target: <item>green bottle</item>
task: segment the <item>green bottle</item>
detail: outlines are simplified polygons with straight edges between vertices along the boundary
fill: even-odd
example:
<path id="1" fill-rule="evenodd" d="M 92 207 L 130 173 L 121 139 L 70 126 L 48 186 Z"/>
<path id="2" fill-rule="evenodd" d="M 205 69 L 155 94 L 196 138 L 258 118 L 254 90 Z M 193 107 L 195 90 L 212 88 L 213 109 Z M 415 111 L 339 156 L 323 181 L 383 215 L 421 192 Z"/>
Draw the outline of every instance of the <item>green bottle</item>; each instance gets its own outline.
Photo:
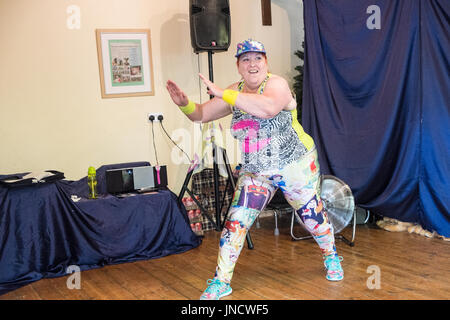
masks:
<path id="1" fill-rule="evenodd" d="M 96 199 L 98 195 L 97 192 L 97 188 L 96 169 L 92 166 L 88 168 L 88 177 L 89 195 L 89 199 Z"/>

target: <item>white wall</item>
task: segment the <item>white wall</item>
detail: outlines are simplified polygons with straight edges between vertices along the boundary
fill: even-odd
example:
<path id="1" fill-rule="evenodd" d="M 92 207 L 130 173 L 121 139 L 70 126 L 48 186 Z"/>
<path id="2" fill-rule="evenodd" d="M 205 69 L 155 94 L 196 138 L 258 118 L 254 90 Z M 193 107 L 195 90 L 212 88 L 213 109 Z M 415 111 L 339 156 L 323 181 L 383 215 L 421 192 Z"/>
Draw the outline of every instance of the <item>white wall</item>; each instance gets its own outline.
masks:
<path id="1" fill-rule="evenodd" d="M 51 169 L 63 171 L 67 179 L 77 180 L 86 175 L 88 166 L 138 161 L 156 162 L 153 149 L 151 127 L 145 118 L 148 112 L 163 112 L 165 129 L 171 134 L 180 128 L 185 128 L 193 135 L 196 129 L 174 105 L 165 89 L 165 82 L 169 79 L 176 81 L 194 101 L 209 99 L 204 88 L 199 89 L 198 72 L 208 74 L 207 54 L 194 55 L 190 41 L 188 0 L 94 0 L 0 0 L 0 151 L 0 174 L 36 171 Z M 272 0 L 272 26 L 262 26 L 260 0 L 230 0 L 231 20 L 231 45 L 229 51 L 213 54 L 215 83 L 221 87 L 239 79 L 234 56 L 236 43 L 247 38 L 253 38 L 265 43 L 271 71 L 286 77 L 291 84 L 298 62 L 292 53 L 300 47 L 302 36 L 302 5 L 300 0 Z M 155 96 L 101 99 L 95 30 L 101 28 L 150 28 L 154 71 Z M 174 146 L 156 123 L 154 128 L 159 162 L 168 166 L 170 188 L 177 193 L 184 179 L 188 164 L 177 165 L 171 157 Z M 68 29 L 67 22 L 70 15 L 66 9 L 71 5 L 77 5 L 81 11 L 80 29 Z M 229 124 L 230 117 L 220 121 L 226 129 Z M 188 153 L 192 156 L 194 143 L 186 143 L 192 145 Z M 188 141 L 177 140 L 184 144 Z"/>

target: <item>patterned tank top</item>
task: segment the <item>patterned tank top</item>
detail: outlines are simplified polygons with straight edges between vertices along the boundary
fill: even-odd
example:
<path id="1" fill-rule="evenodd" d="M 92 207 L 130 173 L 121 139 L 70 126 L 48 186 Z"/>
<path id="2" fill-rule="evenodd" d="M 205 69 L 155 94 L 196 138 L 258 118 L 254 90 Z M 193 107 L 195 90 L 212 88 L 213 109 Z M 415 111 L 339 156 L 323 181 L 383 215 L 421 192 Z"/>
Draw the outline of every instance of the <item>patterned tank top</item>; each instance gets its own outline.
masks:
<path id="1" fill-rule="evenodd" d="M 297 109 L 289 111 L 283 110 L 274 117 L 269 119 L 264 119 L 256 117 L 233 107 L 233 112 L 231 124 L 231 133 L 233 137 L 239 140 L 242 157 L 242 169 L 246 171 L 255 173 L 271 169 L 280 169 L 304 155 L 314 147 L 314 140 L 307 134 L 306 134 L 297 119 Z M 258 94 L 262 94 L 266 84 L 271 75 L 270 72 L 258 89 Z M 238 90 L 242 91 L 244 84 L 243 79 L 238 86 Z"/>

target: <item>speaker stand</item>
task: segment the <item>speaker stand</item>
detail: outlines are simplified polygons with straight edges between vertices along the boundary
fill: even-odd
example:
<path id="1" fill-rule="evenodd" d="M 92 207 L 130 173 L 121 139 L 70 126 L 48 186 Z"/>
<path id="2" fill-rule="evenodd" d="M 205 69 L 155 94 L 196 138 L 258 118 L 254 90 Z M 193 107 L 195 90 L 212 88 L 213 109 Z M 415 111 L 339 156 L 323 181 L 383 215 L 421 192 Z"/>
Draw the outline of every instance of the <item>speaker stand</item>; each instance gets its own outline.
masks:
<path id="1" fill-rule="evenodd" d="M 213 167 L 214 185 L 215 207 L 215 222 L 212 218 L 201 204 L 195 197 L 195 196 L 188 186 L 196 165 L 194 161 L 189 169 L 177 200 L 181 201 L 186 191 L 197 205 L 202 213 L 213 225 L 216 231 L 222 231 L 225 222 L 227 217 L 230 206 L 229 205 L 223 221 L 221 221 L 221 213 L 227 190 L 229 184 L 234 192 L 236 187 L 232 172 L 225 149 L 219 147 L 213 142 Z M 220 203 L 219 184 L 219 171 L 217 159 L 219 149 L 221 150 L 228 176 L 227 185 L 224 191 L 224 199 Z M 209 50 L 208 53 L 209 80 L 214 83 L 213 70 L 213 62 L 212 57 L 213 51 Z M 254 248 L 250 233 L 251 232 L 247 232 L 246 238 L 249 250 Z M 214 96 L 210 95 L 211 100 Z"/>

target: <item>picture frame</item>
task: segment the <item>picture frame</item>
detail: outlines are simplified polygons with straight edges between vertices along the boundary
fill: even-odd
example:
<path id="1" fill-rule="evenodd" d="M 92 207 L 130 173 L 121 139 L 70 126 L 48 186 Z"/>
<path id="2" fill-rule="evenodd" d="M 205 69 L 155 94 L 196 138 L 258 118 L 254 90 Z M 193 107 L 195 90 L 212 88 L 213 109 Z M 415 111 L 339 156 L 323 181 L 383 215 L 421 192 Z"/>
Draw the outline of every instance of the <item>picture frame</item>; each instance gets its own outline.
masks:
<path id="1" fill-rule="evenodd" d="M 152 58 L 150 29 L 96 29 L 96 38 L 102 98 L 113 98 L 143 96 L 152 96 L 155 94 L 154 89 L 154 82 Z"/>

